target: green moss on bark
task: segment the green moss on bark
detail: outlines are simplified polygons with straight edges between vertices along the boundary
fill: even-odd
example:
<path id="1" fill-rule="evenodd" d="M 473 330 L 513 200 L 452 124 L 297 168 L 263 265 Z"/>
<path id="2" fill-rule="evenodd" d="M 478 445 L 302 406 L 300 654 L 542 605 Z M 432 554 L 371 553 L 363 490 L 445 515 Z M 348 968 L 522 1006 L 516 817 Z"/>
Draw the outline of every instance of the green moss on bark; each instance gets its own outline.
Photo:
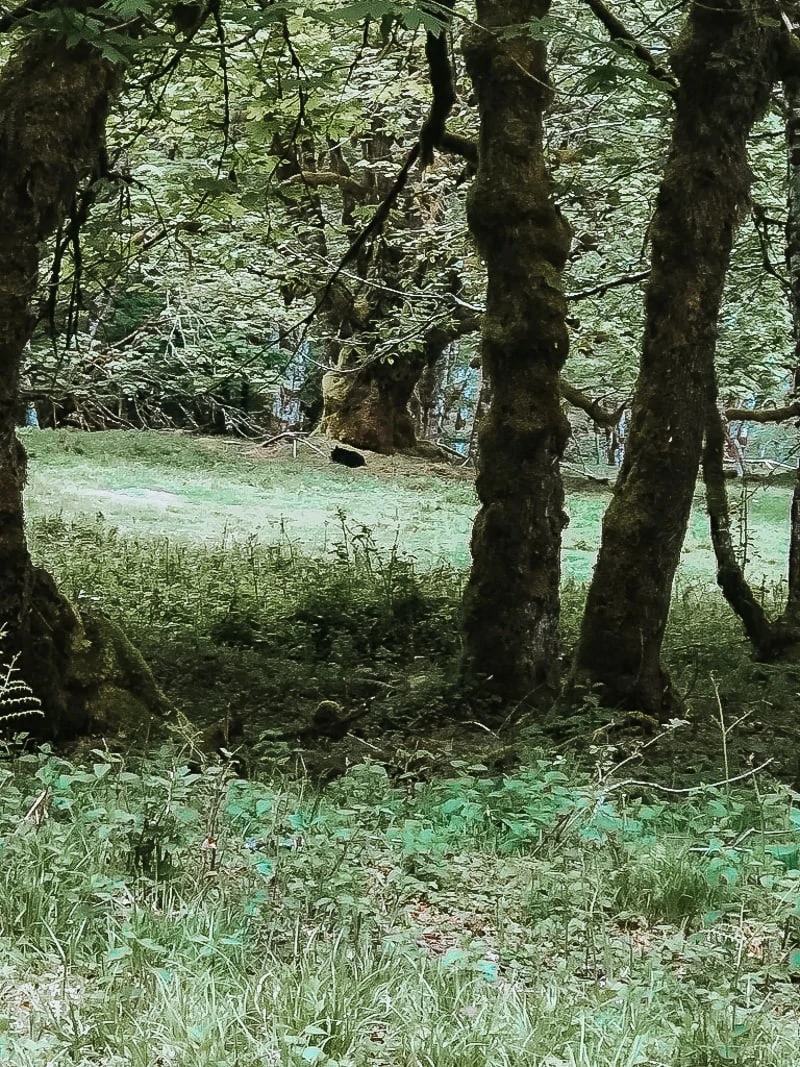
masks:
<path id="1" fill-rule="evenodd" d="M 479 0 L 477 24 L 465 35 L 464 52 L 477 97 L 481 120 L 477 174 L 468 198 L 468 222 L 487 267 L 487 295 L 481 342 L 482 363 L 492 387 L 492 402 L 479 430 L 479 467 L 477 489 L 481 504 L 471 537 L 473 564 L 464 599 L 464 665 L 467 676 L 506 700 L 548 701 L 557 688 L 559 669 L 559 591 L 561 531 L 566 522 L 559 464 L 569 431 L 559 400 L 558 376 L 568 352 L 565 303 L 560 276 L 569 250 L 570 231 L 552 200 L 544 153 L 542 115 L 550 99 L 545 46 L 521 29 L 532 19 L 546 15 L 548 0 L 502 3 L 497 0 Z"/>

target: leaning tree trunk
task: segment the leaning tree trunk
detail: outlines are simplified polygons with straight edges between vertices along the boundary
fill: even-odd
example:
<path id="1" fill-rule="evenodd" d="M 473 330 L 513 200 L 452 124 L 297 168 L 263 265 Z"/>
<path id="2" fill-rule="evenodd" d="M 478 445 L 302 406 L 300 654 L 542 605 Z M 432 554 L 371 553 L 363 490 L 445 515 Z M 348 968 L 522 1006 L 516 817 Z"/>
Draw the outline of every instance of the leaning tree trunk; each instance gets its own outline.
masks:
<path id="1" fill-rule="evenodd" d="M 570 245 L 570 231 L 552 200 L 544 155 L 542 115 L 551 98 L 544 43 L 535 39 L 526 26 L 547 14 L 550 0 L 477 0 L 477 24 L 465 34 L 463 49 L 480 110 L 479 163 L 468 201 L 468 221 L 487 269 L 488 285 L 481 343 L 482 365 L 492 387 L 492 402 L 479 430 L 479 467 L 477 489 L 481 504 L 471 536 L 473 564 L 464 599 L 464 664 L 467 675 L 504 699 L 537 701 L 550 697 L 557 683 L 559 655 L 559 590 L 561 533 L 566 521 L 559 463 L 568 437 L 568 423 L 561 409 L 558 378 L 569 348 L 561 276 Z"/>
<path id="2" fill-rule="evenodd" d="M 660 659 L 673 582 L 687 526 L 697 476 L 706 412 L 714 400 L 714 358 L 719 307 L 736 224 L 748 201 L 750 182 L 746 144 L 751 127 L 767 106 L 774 77 L 775 22 L 756 0 L 722 0 L 710 6 L 693 3 L 671 60 L 679 81 L 672 144 L 652 223 L 652 269 L 646 297 L 646 321 L 641 365 L 626 452 L 613 500 L 605 516 L 600 552 L 590 588 L 577 652 L 574 679 L 579 685 L 594 686 L 607 705 L 639 708 L 658 715 L 673 707 L 675 698 Z"/>
<path id="3" fill-rule="evenodd" d="M 0 367 L 0 623 L 8 630 L 2 660 L 18 655 L 17 666 L 43 705 L 45 730 L 51 737 L 77 733 L 106 712 L 134 713 L 160 704 L 159 695 L 138 655 L 112 627 L 99 618 L 82 620 L 56 589 L 51 577 L 31 564 L 25 537 L 22 498 L 27 459 L 15 431 L 19 405 L 20 366 L 33 326 L 31 302 L 36 289 L 40 244 L 53 232 L 74 197 L 79 182 L 97 166 L 103 148 L 105 121 L 119 86 L 119 72 L 84 43 L 70 48 L 54 34 L 39 34 L 22 42 L 0 72 Z M 140 699 L 129 692 L 129 686 L 141 687 Z M 0 702 L 0 721 L 8 710 Z"/>
<path id="4" fill-rule="evenodd" d="M 789 636 L 784 626 L 771 621 L 749 584 L 734 549 L 724 468 L 724 452 L 725 432 L 721 415 L 716 402 L 708 406 L 705 428 L 705 438 L 702 454 L 702 467 L 711 535 L 717 566 L 717 582 L 727 601 L 742 622 L 744 631 L 761 660 L 773 660 L 789 646 Z"/>
<path id="5" fill-rule="evenodd" d="M 741 620 L 745 632 L 759 659 L 769 661 L 784 659 L 796 660 L 800 654 L 800 464 L 797 469 L 791 508 L 787 602 L 779 619 L 771 620 L 748 583 L 733 547 L 726 484 L 723 467 L 724 435 L 719 411 L 715 405 L 709 408 L 702 462 L 707 504 L 716 559 L 718 584 L 731 607 Z M 789 299 L 793 328 L 794 364 L 794 400 L 800 392 L 800 80 L 793 76 L 784 82 L 784 103 L 787 162 L 787 187 L 786 258 L 790 280 Z"/>

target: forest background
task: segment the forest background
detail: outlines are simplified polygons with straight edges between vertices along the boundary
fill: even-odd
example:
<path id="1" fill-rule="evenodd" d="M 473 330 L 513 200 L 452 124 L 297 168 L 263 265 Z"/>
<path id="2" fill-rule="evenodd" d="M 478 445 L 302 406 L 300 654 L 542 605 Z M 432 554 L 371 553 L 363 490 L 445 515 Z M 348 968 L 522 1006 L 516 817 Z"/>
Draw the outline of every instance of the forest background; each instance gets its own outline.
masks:
<path id="1" fill-rule="evenodd" d="M 786 605 L 776 615 L 749 586 L 732 538 L 724 462 L 745 475 L 747 432 L 761 429 L 756 464 L 789 468 L 796 339 L 795 84 L 798 48 L 789 14 L 736 3 L 713 17 L 703 10 L 637 12 L 629 23 L 596 2 L 561 24 L 546 4 L 479 10 L 477 22 L 451 6 L 232 9 L 224 19 L 217 7 L 79 11 L 22 8 L 7 21 L 18 42 L 4 69 L 7 185 L 5 396 L 7 571 L 3 604 L 11 651 L 36 673 L 50 733 L 78 733 L 88 721 L 124 639 L 109 622 L 82 618 L 29 558 L 20 495 L 26 469 L 12 421 L 90 426 L 211 428 L 276 441 L 314 429 L 349 445 L 389 455 L 430 438 L 441 452 L 478 461 L 478 510 L 461 615 L 460 691 L 464 701 L 505 722 L 509 703 L 532 709 L 587 699 L 664 720 L 686 707 L 661 658 L 671 594 L 701 459 L 720 585 L 760 660 L 793 663 L 800 643 L 800 495 L 792 508 Z M 560 566 L 564 489 L 560 470 L 569 438 L 578 456 L 589 434 L 563 414 L 569 403 L 607 434 L 607 463 L 620 463 L 572 662 L 562 673 Z M 84 640 L 94 649 L 95 666 L 74 667 Z"/>
<path id="2" fill-rule="evenodd" d="M 797 718 L 800 636 L 800 501 L 796 448 L 800 270 L 800 49 L 795 8 L 762 0 L 721 0 L 718 5 L 478 0 L 475 8 L 452 3 L 26 2 L 0 16 L 0 616 L 5 628 L 0 700 L 0 1062 L 27 1065 L 419 1067 L 795 1066 L 800 943 Z M 180 533 L 191 513 L 212 530 L 225 505 L 261 507 L 276 499 L 319 508 L 326 541 L 316 551 L 285 522 L 271 539 L 226 529 L 205 541 Z M 332 465 L 326 437 L 364 458 L 364 466 Z M 123 500 L 119 524 L 79 508 L 82 494 L 102 511 Z M 133 526 L 141 502 L 165 517 L 159 526 Z M 448 544 L 450 561 L 423 555 Z"/>

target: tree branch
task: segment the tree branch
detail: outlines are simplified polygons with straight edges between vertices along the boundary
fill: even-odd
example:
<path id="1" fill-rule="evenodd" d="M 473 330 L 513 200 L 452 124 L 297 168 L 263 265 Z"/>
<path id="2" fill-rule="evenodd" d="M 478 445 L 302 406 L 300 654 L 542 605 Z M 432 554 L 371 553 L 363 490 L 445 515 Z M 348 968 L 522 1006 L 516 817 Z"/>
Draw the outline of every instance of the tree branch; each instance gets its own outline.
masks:
<path id="1" fill-rule="evenodd" d="M 6 33 L 13 29 L 30 14 L 38 13 L 49 10 L 56 6 L 56 0 L 29 0 L 14 9 L 0 15 L 0 33 Z"/>
<path id="2" fill-rule="evenodd" d="M 437 147 L 442 152 L 455 155 L 459 155 L 469 162 L 476 166 L 478 161 L 478 151 L 476 142 L 466 137 L 445 131 L 440 138 Z"/>
<path id="3" fill-rule="evenodd" d="M 760 656 L 769 660 L 780 638 L 777 629 L 773 627 L 763 607 L 754 595 L 735 552 L 731 535 L 730 517 L 723 464 L 725 432 L 720 414 L 712 399 L 706 411 L 705 438 L 702 455 L 702 471 L 706 492 L 706 501 L 717 568 L 717 582 L 731 608 L 739 616 L 747 636 Z"/>
<path id="4" fill-rule="evenodd" d="M 607 31 L 612 41 L 621 41 L 629 48 L 631 52 L 647 69 L 652 76 L 664 85 L 670 94 L 676 91 L 679 83 L 671 71 L 657 60 L 652 54 L 610 9 L 606 5 L 602 0 L 584 0 Z"/>
<path id="5" fill-rule="evenodd" d="M 345 174 L 341 174 L 333 171 L 309 171 L 303 170 L 285 180 L 289 183 L 301 181 L 305 185 L 311 188 L 326 187 L 335 187 L 359 201 L 365 201 L 372 198 L 372 192 L 359 182 Z"/>
<path id="6" fill-rule="evenodd" d="M 566 300 L 573 301 L 583 299 L 595 295 L 601 295 L 614 288 L 630 284 L 634 284 L 648 278 L 650 274 L 650 268 L 637 272 L 606 281 L 577 292 L 566 294 Z"/>
<path id="7" fill-rule="evenodd" d="M 800 399 L 784 407 L 776 408 L 749 409 L 745 408 L 729 408 L 724 411 L 724 417 L 729 421 L 743 421 L 763 424 L 766 423 L 787 421 L 793 418 L 800 418 Z"/>
<path id="8" fill-rule="evenodd" d="M 620 406 L 613 410 L 605 407 L 599 399 L 593 399 L 586 394 L 571 385 L 561 377 L 559 383 L 559 390 L 563 398 L 573 406 L 585 412 L 597 426 L 610 428 L 617 425 L 622 414 L 629 403 L 629 399 L 624 400 Z"/>
<path id="9" fill-rule="evenodd" d="M 477 145 L 470 139 L 446 132 L 446 122 L 456 98 L 454 74 L 448 50 L 447 29 L 451 20 L 454 0 L 441 0 L 435 5 L 437 17 L 441 22 L 441 30 L 437 33 L 427 31 L 425 50 L 432 96 L 430 111 L 421 129 L 419 137 L 420 151 L 420 161 L 423 168 L 432 164 L 435 149 L 452 154 L 460 155 L 477 166 Z"/>

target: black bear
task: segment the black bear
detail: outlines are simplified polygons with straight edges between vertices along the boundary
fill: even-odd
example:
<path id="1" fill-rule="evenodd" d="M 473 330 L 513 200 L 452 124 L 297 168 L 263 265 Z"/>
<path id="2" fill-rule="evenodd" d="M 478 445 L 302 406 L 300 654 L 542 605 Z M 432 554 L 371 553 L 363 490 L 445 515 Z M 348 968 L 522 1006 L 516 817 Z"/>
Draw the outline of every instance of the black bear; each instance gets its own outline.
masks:
<path id="1" fill-rule="evenodd" d="M 356 468 L 366 465 L 366 459 L 359 453 L 349 449 L 335 446 L 332 451 L 330 457 L 332 461 L 346 466 L 350 468 Z"/>

